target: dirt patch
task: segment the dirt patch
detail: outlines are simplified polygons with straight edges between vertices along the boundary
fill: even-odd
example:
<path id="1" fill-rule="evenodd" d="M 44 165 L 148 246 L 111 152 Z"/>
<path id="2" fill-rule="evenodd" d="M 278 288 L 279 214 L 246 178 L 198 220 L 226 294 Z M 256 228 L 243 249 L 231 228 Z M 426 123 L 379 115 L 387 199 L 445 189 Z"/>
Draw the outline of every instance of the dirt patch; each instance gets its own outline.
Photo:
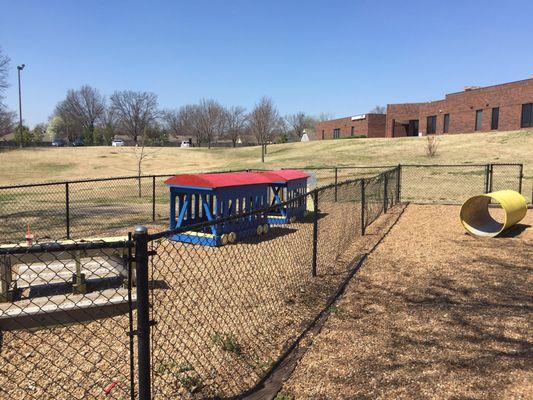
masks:
<path id="1" fill-rule="evenodd" d="M 533 334 L 531 328 L 533 301 L 531 294 L 533 245 L 533 213 L 529 211 L 520 228 L 502 238 L 483 240 L 466 235 L 458 221 L 459 208 L 452 206 L 409 206 L 400 220 L 375 253 L 371 255 L 353 280 L 311 348 L 281 391 L 296 399 L 364 398 L 493 399 L 524 399 L 533 397 Z"/>

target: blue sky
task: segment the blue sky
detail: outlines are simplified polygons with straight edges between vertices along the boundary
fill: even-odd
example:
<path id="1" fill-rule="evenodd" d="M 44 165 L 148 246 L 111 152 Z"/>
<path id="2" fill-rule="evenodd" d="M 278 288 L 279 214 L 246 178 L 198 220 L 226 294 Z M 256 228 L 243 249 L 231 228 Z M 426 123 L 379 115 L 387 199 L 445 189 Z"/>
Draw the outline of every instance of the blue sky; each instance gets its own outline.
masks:
<path id="1" fill-rule="evenodd" d="M 171 108 L 203 98 L 213 98 L 227 105 L 234 104 L 250 108 L 263 94 L 272 97 L 283 115 L 301 110 L 311 114 L 325 112 L 340 116 L 366 112 L 374 106 L 397 102 L 423 101 L 441 98 L 445 93 L 461 90 L 464 85 L 487 85 L 527 78 L 533 73 L 533 1 L 285 1 L 272 0 L 264 1 L 47 1 L 0 0 L 0 45 L 12 60 L 11 87 L 7 93 L 7 104 L 17 110 L 16 65 L 22 63 L 28 65 L 23 72 L 23 116 L 31 125 L 46 120 L 68 89 L 90 84 L 108 96 L 115 90 L 127 89 L 152 91 L 158 94 L 161 108 Z"/>

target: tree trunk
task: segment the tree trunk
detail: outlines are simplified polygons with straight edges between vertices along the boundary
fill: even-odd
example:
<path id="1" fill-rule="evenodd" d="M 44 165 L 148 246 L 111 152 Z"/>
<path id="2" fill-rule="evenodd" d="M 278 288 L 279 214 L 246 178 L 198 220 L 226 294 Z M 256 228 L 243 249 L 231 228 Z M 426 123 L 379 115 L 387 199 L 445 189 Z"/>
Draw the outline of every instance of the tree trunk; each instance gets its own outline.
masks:
<path id="1" fill-rule="evenodd" d="M 261 147 L 261 155 L 263 164 L 265 162 L 265 158 L 264 155 L 265 157 L 264 149 L 264 145 L 262 142 Z"/>

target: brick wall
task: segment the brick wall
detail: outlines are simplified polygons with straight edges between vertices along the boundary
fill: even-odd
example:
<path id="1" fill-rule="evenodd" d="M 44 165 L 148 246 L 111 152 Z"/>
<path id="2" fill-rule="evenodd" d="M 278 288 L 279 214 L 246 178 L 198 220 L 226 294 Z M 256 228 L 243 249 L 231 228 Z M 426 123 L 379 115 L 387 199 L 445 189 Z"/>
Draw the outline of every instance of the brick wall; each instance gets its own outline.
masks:
<path id="1" fill-rule="evenodd" d="M 450 114 L 449 133 L 469 133 L 475 131 L 476 110 L 483 110 L 481 131 L 491 131 L 491 124 L 492 108 L 499 107 L 499 123 L 498 130 L 503 131 L 520 129 L 522 104 L 533 102 L 533 79 L 526 80 L 449 94 L 442 100 L 424 103 L 398 104 L 390 104 L 387 108 L 387 117 L 386 136 L 391 137 L 404 136 L 406 132 L 398 121 L 404 122 L 413 119 L 419 119 L 419 131 L 423 134 L 427 134 L 427 117 L 433 115 L 437 116 L 437 134 L 443 134 L 444 114 Z"/>
<path id="2" fill-rule="evenodd" d="M 315 128 L 317 140 L 333 139 L 333 133 L 334 129 L 340 129 L 340 137 L 348 137 L 352 136 L 352 126 L 354 130 L 353 136 L 363 135 L 370 137 L 384 137 L 385 135 L 386 116 L 383 114 L 366 114 L 365 119 L 352 121 L 351 117 L 348 117 L 325 121 L 318 123 Z"/>

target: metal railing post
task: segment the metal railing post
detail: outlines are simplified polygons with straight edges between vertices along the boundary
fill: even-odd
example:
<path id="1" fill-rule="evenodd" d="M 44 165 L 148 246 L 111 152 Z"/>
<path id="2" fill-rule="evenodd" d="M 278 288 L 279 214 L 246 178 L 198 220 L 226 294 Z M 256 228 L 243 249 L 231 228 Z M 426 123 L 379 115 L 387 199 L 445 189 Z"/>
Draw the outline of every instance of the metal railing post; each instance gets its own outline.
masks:
<path id="1" fill-rule="evenodd" d="M 138 367 L 138 396 L 139 400 L 151 400 L 150 353 L 150 331 L 149 308 L 148 268 L 148 231 L 146 227 L 142 226 L 136 226 L 134 234 L 135 249 L 137 308 Z"/>
<path id="2" fill-rule="evenodd" d="M 361 235 L 364 236 L 365 234 L 365 181 L 363 178 L 361 181 Z"/>
<path id="3" fill-rule="evenodd" d="M 520 164 L 519 167 L 519 181 L 518 190 L 520 194 L 522 193 L 523 177 L 523 164 Z"/>
<path id="4" fill-rule="evenodd" d="M 487 164 L 485 167 L 485 185 L 484 192 L 487 193 L 489 192 L 489 174 L 490 164 Z"/>
<path id="5" fill-rule="evenodd" d="M 493 163 L 489 164 L 489 188 L 488 192 L 492 192 L 493 190 Z"/>
<path id="6" fill-rule="evenodd" d="M 318 231 L 318 188 L 313 191 L 314 216 L 313 221 L 313 242 L 312 265 L 312 276 L 315 277 L 317 276 L 317 265 Z"/>
<path id="7" fill-rule="evenodd" d="M 402 169 L 401 164 L 398 164 L 397 171 L 397 179 L 396 198 L 396 204 L 399 204 L 401 200 L 401 177 Z"/>
<path id="8" fill-rule="evenodd" d="M 384 174 L 384 187 L 383 206 L 383 212 L 385 213 L 387 212 L 388 202 L 388 174 L 386 171 Z"/>
<path id="9" fill-rule="evenodd" d="M 334 174 L 335 178 L 334 179 L 335 186 L 334 197 L 334 201 L 337 202 L 338 198 L 338 169 L 336 166 L 334 169 Z"/>
<path id="10" fill-rule="evenodd" d="M 66 223 L 66 235 L 67 239 L 70 239 L 70 204 L 69 187 L 69 183 L 65 181 L 65 207 L 66 215 L 65 213 Z"/>
<path id="11" fill-rule="evenodd" d="M 156 218 L 156 177 L 154 176 L 152 176 L 152 221 L 154 222 Z"/>

